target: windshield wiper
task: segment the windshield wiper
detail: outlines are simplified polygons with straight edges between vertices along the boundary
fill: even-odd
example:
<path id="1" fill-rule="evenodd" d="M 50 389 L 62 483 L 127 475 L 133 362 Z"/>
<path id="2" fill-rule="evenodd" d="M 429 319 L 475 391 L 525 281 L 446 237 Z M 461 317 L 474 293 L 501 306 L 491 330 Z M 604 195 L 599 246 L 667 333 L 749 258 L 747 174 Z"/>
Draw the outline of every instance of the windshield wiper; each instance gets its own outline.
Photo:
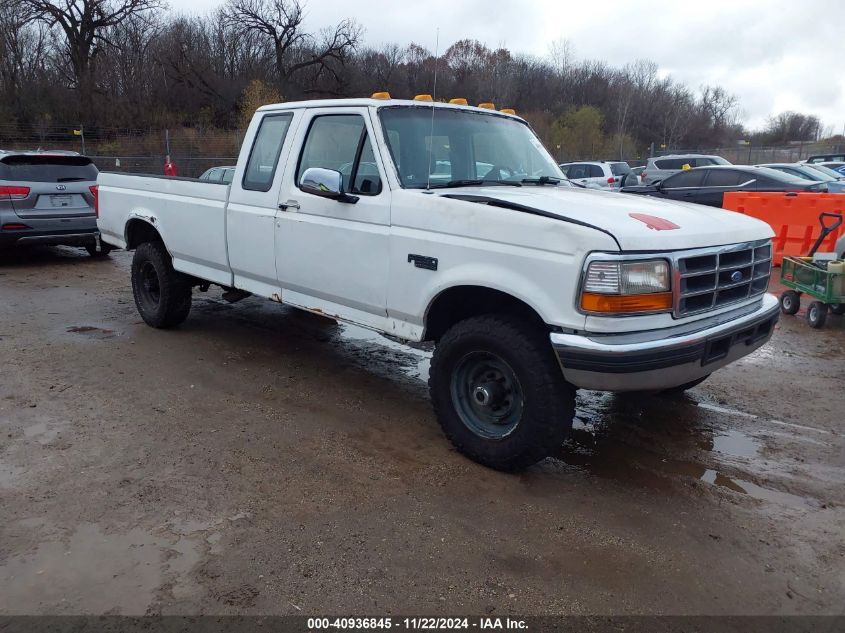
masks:
<path id="1" fill-rule="evenodd" d="M 538 178 L 530 178 L 522 179 L 520 183 L 527 184 L 536 184 L 540 186 L 550 184 L 556 185 L 563 181 L 561 178 L 550 176 L 542 176 Z"/>
<path id="2" fill-rule="evenodd" d="M 430 188 L 451 188 L 467 186 L 494 185 L 522 187 L 521 183 L 513 181 L 494 180 L 492 179 L 457 179 L 442 183 L 431 184 Z"/>

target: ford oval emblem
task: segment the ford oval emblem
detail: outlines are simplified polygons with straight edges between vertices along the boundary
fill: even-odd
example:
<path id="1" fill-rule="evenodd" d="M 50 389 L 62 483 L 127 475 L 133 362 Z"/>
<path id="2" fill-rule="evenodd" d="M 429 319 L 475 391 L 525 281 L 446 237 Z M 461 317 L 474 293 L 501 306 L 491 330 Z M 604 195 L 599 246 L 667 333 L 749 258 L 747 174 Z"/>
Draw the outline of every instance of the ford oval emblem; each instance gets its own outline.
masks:
<path id="1" fill-rule="evenodd" d="M 732 273 L 730 277 L 731 281 L 735 283 L 738 283 L 743 280 L 743 274 L 741 271 L 737 270 Z"/>
<path id="2" fill-rule="evenodd" d="M 65 185 L 59 184 L 60 185 L 56 185 L 56 190 L 63 191 L 67 190 Z"/>

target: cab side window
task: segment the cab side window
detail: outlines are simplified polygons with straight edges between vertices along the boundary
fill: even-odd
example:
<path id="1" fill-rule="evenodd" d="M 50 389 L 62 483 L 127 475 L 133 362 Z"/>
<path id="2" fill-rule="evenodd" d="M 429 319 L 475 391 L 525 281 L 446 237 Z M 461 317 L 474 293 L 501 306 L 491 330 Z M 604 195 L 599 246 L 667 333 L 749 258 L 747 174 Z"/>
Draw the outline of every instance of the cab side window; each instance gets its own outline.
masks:
<path id="1" fill-rule="evenodd" d="M 706 183 L 706 186 L 713 187 L 736 187 L 748 181 L 753 180 L 753 176 L 742 172 L 726 169 L 713 169 L 709 171 Z"/>
<path id="2" fill-rule="evenodd" d="M 697 187 L 701 186 L 706 170 L 688 170 L 672 175 L 662 182 L 664 188 L 678 188 Z"/>
<path id="3" fill-rule="evenodd" d="M 292 113 L 266 115 L 262 120 L 254 141 L 247 164 L 242 183 L 243 189 L 264 192 L 270 191 L 280 155 L 289 126 L 293 116 Z M 218 183 L 222 174 L 218 173 L 217 179 Z"/>
<path id="4" fill-rule="evenodd" d="M 382 191 L 382 183 L 372 147 L 363 118 L 359 115 L 342 114 L 317 116 L 312 120 L 298 165 L 296 182 L 300 183 L 304 172 L 310 168 L 323 168 L 338 171 L 342 174 L 344 192 L 360 195 L 376 195 Z"/>

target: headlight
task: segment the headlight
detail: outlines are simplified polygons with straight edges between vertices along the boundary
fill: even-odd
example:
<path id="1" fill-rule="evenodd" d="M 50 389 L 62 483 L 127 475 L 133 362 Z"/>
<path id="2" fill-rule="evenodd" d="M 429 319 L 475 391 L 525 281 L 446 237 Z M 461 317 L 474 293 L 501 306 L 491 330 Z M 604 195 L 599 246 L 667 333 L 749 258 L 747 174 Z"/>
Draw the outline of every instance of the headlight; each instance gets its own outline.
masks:
<path id="1" fill-rule="evenodd" d="M 583 312 L 614 314 L 628 314 L 670 311 L 672 307 L 672 299 L 669 264 L 665 259 L 642 261 L 593 261 L 588 265 L 582 289 L 580 304 Z"/>

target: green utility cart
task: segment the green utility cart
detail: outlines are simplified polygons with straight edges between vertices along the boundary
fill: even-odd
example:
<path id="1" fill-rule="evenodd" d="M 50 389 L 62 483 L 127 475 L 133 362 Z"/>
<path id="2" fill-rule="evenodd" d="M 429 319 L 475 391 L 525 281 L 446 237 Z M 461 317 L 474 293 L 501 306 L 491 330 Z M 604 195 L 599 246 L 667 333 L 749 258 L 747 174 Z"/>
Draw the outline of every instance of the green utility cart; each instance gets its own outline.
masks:
<path id="1" fill-rule="evenodd" d="M 814 299 L 807 308 L 806 318 L 812 328 L 822 328 L 829 312 L 839 315 L 845 314 L 845 262 L 833 260 L 814 261 L 814 255 L 825 238 L 842 224 L 843 219 L 840 214 L 822 213 L 820 217 L 822 232 L 807 257 L 785 256 L 781 266 L 781 284 L 791 289 L 782 292 L 780 299 L 781 310 L 784 314 L 793 315 L 799 311 L 802 294 L 806 294 Z M 825 218 L 835 218 L 833 223 L 825 225 Z"/>

